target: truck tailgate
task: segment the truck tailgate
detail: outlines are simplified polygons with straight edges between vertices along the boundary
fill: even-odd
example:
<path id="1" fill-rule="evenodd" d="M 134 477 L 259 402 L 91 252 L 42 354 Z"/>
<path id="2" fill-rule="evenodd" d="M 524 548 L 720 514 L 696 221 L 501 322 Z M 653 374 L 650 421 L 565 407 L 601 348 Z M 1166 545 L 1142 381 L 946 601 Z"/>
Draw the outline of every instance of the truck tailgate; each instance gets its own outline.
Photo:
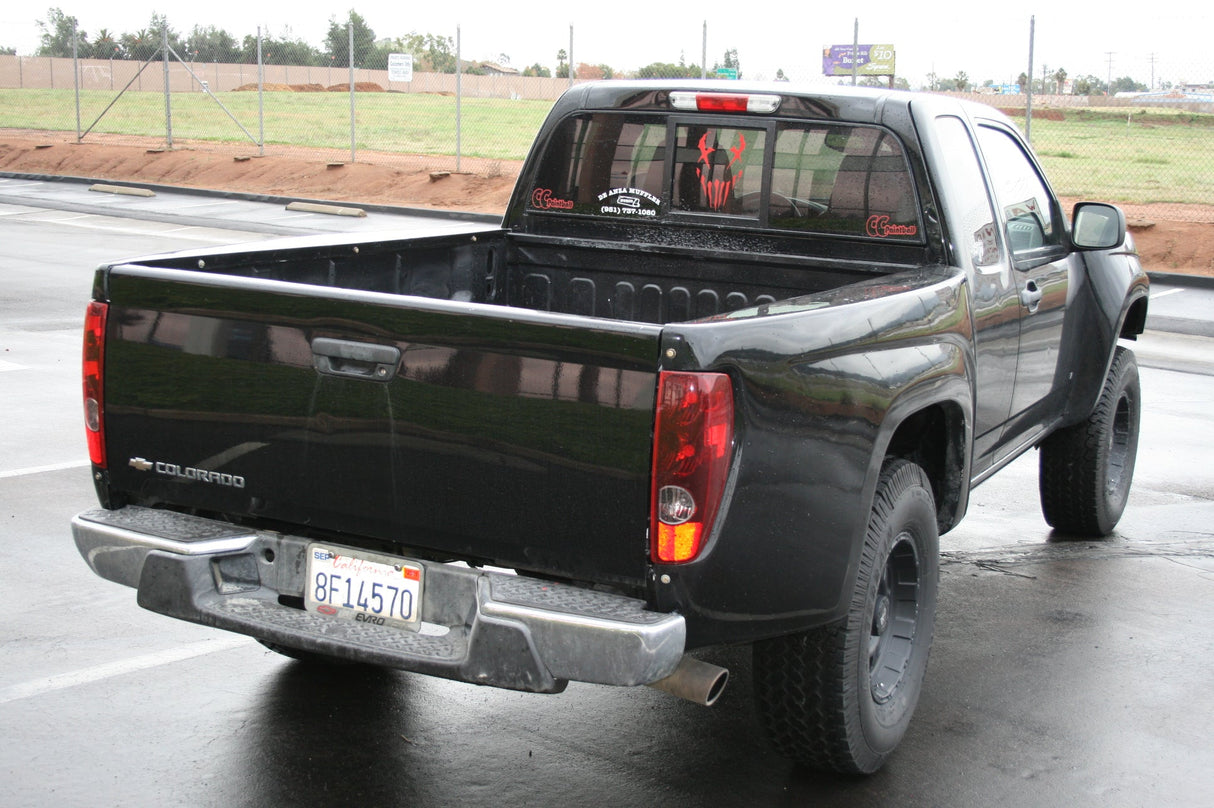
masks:
<path id="1" fill-rule="evenodd" d="M 129 264 L 108 269 L 105 292 L 110 302 L 106 348 L 106 403 L 109 479 L 112 490 L 139 505 L 165 504 L 329 535 L 345 533 L 385 541 L 397 552 L 454 557 L 585 580 L 636 584 L 643 581 L 647 556 L 648 484 L 660 327 L 500 307 Z"/>

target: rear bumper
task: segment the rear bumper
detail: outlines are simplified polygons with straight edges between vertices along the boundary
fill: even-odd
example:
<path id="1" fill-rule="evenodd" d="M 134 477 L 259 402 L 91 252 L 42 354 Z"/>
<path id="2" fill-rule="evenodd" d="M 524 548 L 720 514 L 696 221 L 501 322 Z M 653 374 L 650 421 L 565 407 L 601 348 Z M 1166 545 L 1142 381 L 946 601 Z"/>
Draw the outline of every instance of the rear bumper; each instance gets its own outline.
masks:
<path id="1" fill-rule="evenodd" d="M 98 576 L 138 589 L 138 604 L 154 612 L 247 635 L 292 648 L 473 683 L 534 692 L 560 692 L 569 680 L 627 686 L 653 683 L 672 674 L 683 656 L 687 630 L 682 615 L 646 611 L 640 600 L 515 575 L 423 561 L 426 582 L 422 605 L 425 624 L 421 633 L 335 618 L 299 609 L 305 583 L 308 538 L 248 529 L 222 522 L 141 507 L 128 507 L 112 511 L 99 509 L 81 513 L 72 522 L 73 536 L 83 557 Z"/>

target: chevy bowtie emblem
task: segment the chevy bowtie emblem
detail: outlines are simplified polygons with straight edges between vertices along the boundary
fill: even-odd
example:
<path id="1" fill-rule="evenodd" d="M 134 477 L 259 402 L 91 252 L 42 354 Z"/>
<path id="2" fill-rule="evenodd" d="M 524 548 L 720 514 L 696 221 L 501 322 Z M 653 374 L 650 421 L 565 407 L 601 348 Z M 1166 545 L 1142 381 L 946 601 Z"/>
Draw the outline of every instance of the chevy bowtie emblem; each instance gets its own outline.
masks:
<path id="1" fill-rule="evenodd" d="M 151 471 L 157 475 L 173 478 L 182 482 L 191 482 L 206 483 L 233 488 L 242 489 L 246 487 L 246 481 L 243 476 L 193 467 L 184 467 L 177 464 L 158 461 L 150 461 L 141 457 L 133 457 L 127 462 L 130 467 L 142 472 Z"/>

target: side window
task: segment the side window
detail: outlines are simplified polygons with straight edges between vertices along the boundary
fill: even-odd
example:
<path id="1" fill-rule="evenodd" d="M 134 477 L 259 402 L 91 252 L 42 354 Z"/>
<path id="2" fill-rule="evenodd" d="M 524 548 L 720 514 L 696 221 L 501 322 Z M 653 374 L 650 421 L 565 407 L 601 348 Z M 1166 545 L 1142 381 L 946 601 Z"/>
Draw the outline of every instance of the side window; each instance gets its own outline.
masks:
<path id="1" fill-rule="evenodd" d="M 1049 194 L 1044 183 L 1018 142 L 1007 132 L 988 126 L 979 126 L 978 131 L 979 140 L 995 189 L 995 193 L 1007 223 L 1007 241 L 1014 256 L 1018 257 L 1039 249 L 1060 244 L 1062 227 L 1053 218 Z"/>
<path id="2" fill-rule="evenodd" d="M 1002 259 L 1002 239 L 998 231 L 985 180 L 972 138 L 965 124 L 958 117 L 942 116 L 937 119 L 936 135 L 939 141 L 939 156 L 934 167 L 937 174 L 952 192 L 951 196 L 957 203 L 952 210 L 945 211 L 958 249 L 968 252 L 975 267 L 984 267 L 999 264 Z"/>

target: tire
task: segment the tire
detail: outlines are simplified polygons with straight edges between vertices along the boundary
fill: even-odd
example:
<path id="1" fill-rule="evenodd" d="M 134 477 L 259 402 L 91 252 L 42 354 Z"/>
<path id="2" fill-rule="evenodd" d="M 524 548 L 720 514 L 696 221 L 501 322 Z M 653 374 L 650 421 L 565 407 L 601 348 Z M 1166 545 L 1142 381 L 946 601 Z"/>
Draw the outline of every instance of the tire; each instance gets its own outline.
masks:
<path id="1" fill-rule="evenodd" d="M 1133 352 L 1118 346 L 1096 407 L 1084 422 L 1054 432 L 1041 444 L 1039 459 L 1039 486 L 1042 511 L 1047 523 L 1066 536 L 1078 538 L 1103 537 L 1112 532 L 1123 514 L 1128 498 L 1134 470 L 1140 428 L 1141 399 L 1138 369 Z"/>
<path id="2" fill-rule="evenodd" d="M 922 469 L 911 463 L 898 459 L 887 464 L 879 482 L 846 618 L 842 622 L 757 643 L 754 648 L 754 677 L 757 712 L 771 742 L 781 754 L 809 768 L 846 773 L 871 773 L 880 768 L 904 736 L 916 706 L 926 670 L 934 627 L 939 568 L 937 514 L 930 484 Z"/>

